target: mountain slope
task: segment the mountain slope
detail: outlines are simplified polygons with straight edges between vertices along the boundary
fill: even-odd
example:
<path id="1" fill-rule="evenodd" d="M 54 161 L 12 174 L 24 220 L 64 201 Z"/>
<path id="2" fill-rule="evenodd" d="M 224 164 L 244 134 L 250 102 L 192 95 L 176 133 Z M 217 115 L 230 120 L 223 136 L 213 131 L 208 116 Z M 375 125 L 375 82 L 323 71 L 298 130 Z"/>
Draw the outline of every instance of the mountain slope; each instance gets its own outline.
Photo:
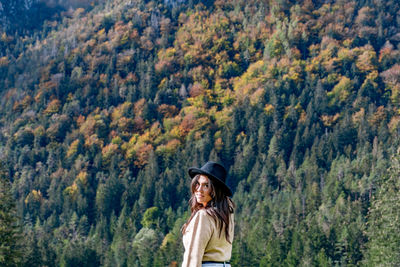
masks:
<path id="1" fill-rule="evenodd" d="M 185 170 L 191 166 L 200 166 L 209 159 L 221 161 L 229 170 L 229 183 L 233 190 L 236 204 L 236 233 L 232 263 L 239 266 L 252 266 L 360 264 L 370 248 L 366 227 L 371 200 L 384 178 L 398 147 L 399 125 L 399 6 L 396 2 L 324 1 L 215 1 L 203 2 L 115 0 L 96 5 L 91 9 L 76 9 L 62 20 L 48 23 L 31 37 L 3 34 L 1 40 L 0 74 L 1 90 L 0 151 L 12 182 L 18 210 L 28 242 L 25 265 L 36 262 L 40 265 L 102 265 L 157 266 L 181 261 L 182 251 L 180 228 L 188 214 L 189 181 Z"/>

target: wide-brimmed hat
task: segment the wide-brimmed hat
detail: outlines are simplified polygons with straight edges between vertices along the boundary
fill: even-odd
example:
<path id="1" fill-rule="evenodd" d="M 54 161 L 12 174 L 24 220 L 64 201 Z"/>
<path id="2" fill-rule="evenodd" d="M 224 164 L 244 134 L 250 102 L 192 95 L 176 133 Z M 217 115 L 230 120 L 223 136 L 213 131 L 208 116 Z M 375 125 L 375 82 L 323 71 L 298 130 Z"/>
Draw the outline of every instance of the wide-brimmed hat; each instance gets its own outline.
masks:
<path id="1" fill-rule="evenodd" d="M 232 192 L 230 188 L 226 185 L 227 172 L 225 168 L 220 164 L 210 161 L 209 161 L 200 168 L 192 167 L 188 170 L 189 174 L 191 178 L 199 174 L 202 174 L 207 176 L 214 181 L 223 188 L 226 194 L 230 197 L 232 196 Z"/>

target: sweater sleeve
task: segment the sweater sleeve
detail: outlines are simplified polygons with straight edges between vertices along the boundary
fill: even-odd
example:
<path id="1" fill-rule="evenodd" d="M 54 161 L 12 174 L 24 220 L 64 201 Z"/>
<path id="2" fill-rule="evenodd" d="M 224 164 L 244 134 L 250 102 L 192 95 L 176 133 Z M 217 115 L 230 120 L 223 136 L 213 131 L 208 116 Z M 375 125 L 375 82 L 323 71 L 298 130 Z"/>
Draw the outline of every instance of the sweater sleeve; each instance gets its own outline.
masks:
<path id="1" fill-rule="evenodd" d="M 184 259 L 182 267 L 201 267 L 204 253 L 206 247 L 211 237 L 213 230 L 211 218 L 207 214 L 205 210 L 201 210 L 197 212 L 197 213 L 192 220 L 193 226 L 192 231 L 185 233 L 189 235 L 190 241 L 189 247 L 185 250 Z"/>

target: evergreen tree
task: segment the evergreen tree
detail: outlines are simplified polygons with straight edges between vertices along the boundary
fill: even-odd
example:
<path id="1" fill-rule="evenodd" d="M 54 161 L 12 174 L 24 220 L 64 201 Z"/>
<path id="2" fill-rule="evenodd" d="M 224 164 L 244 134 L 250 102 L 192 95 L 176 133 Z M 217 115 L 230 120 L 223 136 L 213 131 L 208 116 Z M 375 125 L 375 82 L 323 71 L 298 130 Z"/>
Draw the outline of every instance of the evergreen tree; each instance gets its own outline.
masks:
<path id="1" fill-rule="evenodd" d="M 21 230 L 18 224 L 16 213 L 16 208 L 15 201 L 11 193 L 11 185 L 7 174 L 5 170 L 2 162 L 0 162 L 0 266 L 17 266 L 21 262 L 22 256 L 22 248 L 20 243 L 21 235 Z"/>
<path id="2" fill-rule="evenodd" d="M 368 224 L 367 233 L 368 239 L 364 261 L 367 266 L 400 266 L 400 201 L 400 153 L 392 159 L 392 166 L 390 167 L 388 175 L 384 179 L 376 195 L 373 199 L 371 205 L 368 215 Z"/>

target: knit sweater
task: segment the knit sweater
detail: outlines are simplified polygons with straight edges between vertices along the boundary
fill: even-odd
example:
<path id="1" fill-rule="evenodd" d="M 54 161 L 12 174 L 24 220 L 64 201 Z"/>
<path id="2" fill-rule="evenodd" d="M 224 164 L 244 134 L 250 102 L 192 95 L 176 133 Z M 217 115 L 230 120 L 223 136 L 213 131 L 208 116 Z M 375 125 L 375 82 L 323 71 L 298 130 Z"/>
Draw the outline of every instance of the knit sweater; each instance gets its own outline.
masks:
<path id="1" fill-rule="evenodd" d="M 208 215 L 205 209 L 202 209 L 197 212 L 188 225 L 183 236 L 183 242 L 185 250 L 182 267 L 201 267 L 202 261 L 219 261 L 217 262 L 229 261 L 231 257 L 232 247 L 232 243 L 234 232 L 234 217 L 232 213 L 230 216 L 229 235 L 230 243 L 226 240 L 225 233 L 225 229 L 224 227 L 220 236 L 218 225 L 210 215 Z"/>

